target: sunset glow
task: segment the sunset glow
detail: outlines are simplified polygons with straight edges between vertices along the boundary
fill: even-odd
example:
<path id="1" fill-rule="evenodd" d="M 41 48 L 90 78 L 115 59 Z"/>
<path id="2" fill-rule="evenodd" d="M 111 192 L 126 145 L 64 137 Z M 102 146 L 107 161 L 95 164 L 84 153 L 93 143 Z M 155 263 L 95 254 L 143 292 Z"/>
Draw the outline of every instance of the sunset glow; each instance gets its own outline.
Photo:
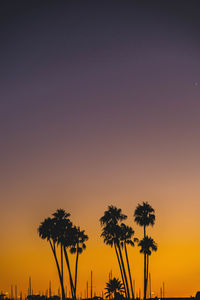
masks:
<path id="1" fill-rule="evenodd" d="M 37 229 L 41 221 L 61 207 L 70 213 L 72 222 L 84 229 L 89 237 L 86 250 L 80 257 L 78 280 L 78 295 L 85 297 L 87 280 L 90 286 L 90 272 L 93 271 L 93 292 L 101 296 L 111 270 L 113 275 L 119 278 L 120 274 L 114 250 L 103 243 L 99 220 L 109 205 L 119 206 L 128 217 L 125 223 L 133 227 L 136 237 L 143 238 L 143 230 L 134 221 L 133 214 L 138 203 L 148 201 L 155 210 L 156 219 L 154 227 L 147 228 L 147 232 L 153 237 L 158 245 L 158 251 L 151 254 L 150 265 L 152 292 L 160 298 L 160 287 L 165 283 L 165 297 L 193 297 L 200 288 L 200 187 L 199 183 L 200 157 L 200 48 L 199 29 L 200 25 L 194 1 L 183 3 L 174 0 L 174 7 L 166 1 L 165 5 L 131 2 L 67 2 L 49 2 L 46 8 L 42 1 L 29 4 L 2 3 L 2 13 L 3 33 L 1 51 L 1 150 L 0 269 L 0 291 L 10 293 L 12 285 L 18 287 L 18 293 L 27 294 L 29 276 L 32 281 L 32 287 L 35 293 L 44 292 L 48 289 L 50 279 L 53 293 L 58 294 L 59 282 L 55 263 L 48 243 L 39 238 Z M 143 258 L 137 246 L 128 249 L 135 285 L 135 292 L 142 295 L 143 277 Z M 65 275 L 66 285 L 69 292 L 69 282 Z"/>

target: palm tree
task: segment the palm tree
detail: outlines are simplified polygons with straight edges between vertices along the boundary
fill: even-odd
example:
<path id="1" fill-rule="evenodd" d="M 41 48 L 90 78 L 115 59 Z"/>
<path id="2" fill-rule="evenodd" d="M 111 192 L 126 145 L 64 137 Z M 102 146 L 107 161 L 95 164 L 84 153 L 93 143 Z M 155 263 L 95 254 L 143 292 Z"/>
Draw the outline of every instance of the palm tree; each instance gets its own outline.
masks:
<path id="1" fill-rule="evenodd" d="M 128 226 L 123 223 L 121 225 L 122 234 L 121 235 L 121 244 L 125 251 L 126 260 L 128 269 L 130 285 L 131 287 L 132 297 L 134 300 L 134 296 L 133 285 L 131 273 L 129 261 L 128 256 L 127 245 L 134 246 L 135 244 L 138 240 L 137 238 L 133 238 L 134 233 L 134 229 L 133 231 L 132 227 Z"/>
<path id="2" fill-rule="evenodd" d="M 67 250 L 67 249 L 72 247 L 74 238 L 75 230 L 74 231 L 74 227 L 71 222 L 65 229 L 65 230 L 59 241 L 63 246 L 63 249 L 66 263 L 68 271 L 69 278 L 70 284 L 71 293 L 73 300 L 75 296 L 74 297 L 75 290 L 72 275 L 70 264 L 69 256 Z"/>
<path id="3" fill-rule="evenodd" d="M 143 202 L 143 204 L 142 205 L 138 204 L 135 210 L 134 215 L 134 219 L 135 221 L 138 225 L 143 227 L 144 231 L 144 239 L 146 235 L 146 227 L 150 225 L 153 226 L 155 222 L 155 216 L 154 209 L 147 203 L 149 202 Z M 146 299 L 146 281 L 147 283 L 146 277 L 147 259 L 147 257 L 145 253 L 144 254 L 144 299 Z"/>
<path id="4" fill-rule="evenodd" d="M 78 262 L 79 254 L 81 254 L 86 248 L 86 244 L 84 243 L 88 240 L 88 236 L 86 235 L 84 230 L 80 230 L 80 227 L 75 227 L 74 225 L 73 232 L 73 240 L 71 244 L 70 251 L 72 254 L 76 253 L 75 271 L 74 286 L 74 298 L 76 299 L 77 282 L 78 268 Z"/>
<path id="5" fill-rule="evenodd" d="M 106 289 L 105 287 L 106 293 L 105 291 L 106 298 L 110 298 L 110 296 L 114 296 L 115 300 L 120 293 L 121 296 L 124 292 L 124 287 L 122 283 L 121 284 L 120 280 L 114 277 L 112 280 L 111 278 L 107 284 L 106 282 Z"/>
<path id="6" fill-rule="evenodd" d="M 58 261 L 56 250 L 57 236 L 55 227 L 55 223 L 53 219 L 51 218 L 46 218 L 40 225 L 38 229 L 39 236 L 43 239 L 45 239 L 49 242 L 51 249 L 53 253 L 56 264 L 60 282 L 62 293 L 62 299 L 64 300 L 65 298 L 65 294 L 63 281 L 63 277 Z"/>
<path id="7" fill-rule="evenodd" d="M 145 236 L 138 244 L 141 248 L 140 253 L 143 253 L 147 258 L 147 264 L 145 278 L 146 282 L 145 283 L 145 289 L 146 287 L 145 296 L 146 294 L 148 281 L 149 265 L 149 256 L 151 255 L 152 251 L 157 251 L 157 246 L 155 242 L 151 237 Z"/>
<path id="8" fill-rule="evenodd" d="M 127 216 L 123 214 L 121 209 L 111 205 L 112 206 L 108 206 L 108 210 L 104 212 L 104 214 L 100 219 L 100 221 L 101 225 L 116 224 L 119 222 L 124 220 L 127 219 Z"/>
<path id="9" fill-rule="evenodd" d="M 86 247 L 85 243 L 88 239 L 88 237 L 83 229 L 81 232 L 80 228 L 73 225 L 69 218 L 70 214 L 66 212 L 62 209 L 58 209 L 55 213 L 52 214 L 52 218 L 48 218 L 43 221 L 40 225 L 38 229 L 39 234 L 42 239 L 46 239 L 50 244 L 51 248 L 53 252 L 57 267 L 60 281 L 62 293 L 62 298 L 65 299 L 64 282 L 63 284 L 64 278 L 63 253 L 64 253 L 66 263 L 68 271 L 71 291 L 72 298 L 75 299 L 76 297 L 77 276 L 78 270 L 78 262 L 79 254 L 83 252 Z M 72 274 L 70 264 L 70 262 L 67 250 L 69 248 L 71 253 L 76 253 L 75 273 L 74 284 L 73 281 Z M 60 247 L 60 265 L 58 259 L 56 248 Z"/>
<path id="10" fill-rule="evenodd" d="M 144 230 L 144 238 L 146 235 L 146 227 L 150 225 L 153 226 L 155 222 L 155 210 L 147 203 L 149 202 L 143 202 L 143 204 L 142 205 L 138 204 L 135 210 L 134 215 L 135 222 L 140 226 L 143 226 Z"/>
<path id="11" fill-rule="evenodd" d="M 120 269 L 122 279 L 125 289 L 125 293 L 128 299 L 129 297 L 130 299 L 130 295 L 128 283 L 126 272 L 123 259 L 120 241 L 121 240 L 122 230 L 119 224 L 121 222 L 127 218 L 127 216 L 123 214 L 122 215 L 122 210 L 117 208 L 117 207 L 112 206 L 108 206 L 108 210 L 104 212 L 104 216 L 100 218 L 100 222 L 103 227 L 101 236 L 104 238 L 104 242 L 112 247 L 114 245 L 115 250 L 118 262 Z"/>
<path id="12" fill-rule="evenodd" d="M 72 226 L 70 225 L 72 224 L 69 218 L 70 216 L 70 214 L 66 212 L 62 209 L 58 209 L 55 213 L 52 214 L 54 222 L 55 222 L 55 229 L 57 238 L 57 242 L 58 246 L 60 243 L 60 249 L 61 267 L 61 272 L 63 280 L 64 280 L 63 267 L 63 244 L 59 241 L 61 241 L 65 231 L 68 226 Z"/>

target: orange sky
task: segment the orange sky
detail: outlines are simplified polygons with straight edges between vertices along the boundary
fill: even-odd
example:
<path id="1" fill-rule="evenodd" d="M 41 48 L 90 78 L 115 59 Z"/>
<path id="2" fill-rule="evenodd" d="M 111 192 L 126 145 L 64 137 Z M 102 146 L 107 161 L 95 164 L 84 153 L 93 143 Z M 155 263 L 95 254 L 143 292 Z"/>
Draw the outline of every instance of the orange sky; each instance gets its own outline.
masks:
<path id="1" fill-rule="evenodd" d="M 109 203 L 121 207 L 128 216 L 127 223 L 134 227 L 136 237 L 142 237 L 142 229 L 134 224 L 132 215 L 137 202 L 134 198 L 141 198 L 149 201 L 156 210 L 156 223 L 154 228 L 149 228 L 149 232 L 158 244 L 158 253 L 153 253 L 150 262 L 150 269 L 152 280 L 152 291 L 159 295 L 160 286 L 164 280 L 166 289 L 166 296 L 193 296 L 198 289 L 200 263 L 198 258 L 200 246 L 199 234 L 197 230 L 199 222 L 195 199 L 195 195 L 192 196 L 192 201 L 188 201 L 187 189 L 185 189 L 185 197 L 179 193 L 175 193 L 173 188 L 169 188 L 168 192 L 162 193 L 158 190 L 154 192 L 149 192 L 149 198 L 144 191 L 136 189 L 134 193 L 125 186 L 123 188 L 116 185 L 115 193 L 104 190 L 99 190 L 99 195 L 94 202 L 93 188 L 86 190 L 79 208 L 76 201 L 77 191 L 71 197 L 71 202 L 59 197 L 56 205 L 50 201 L 48 209 L 41 208 L 39 203 L 34 205 L 22 215 L 18 208 L 9 212 L 9 223 L 7 217 L 1 219 L 3 227 L 6 229 L 3 235 L 0 260 L 1 264 L 1 271 L 0 276 L 1 288 L 5 291 L 10 291 L 10 284 L 17 284 L 19 289 L 26 291 L 28 284 L 28 277 L 32 276 L 33 291 L 46 290 L 50 279 L 52 283 L 52 288 L 57 290 L 58 283 L 57 272 L 50 248 L 46 241 L 39 239 L 36 229 L 40 221 L 58 207 L 62 207 L 71 212 L 74 222 L 84 228 L 89 236 L 89 240 L 87 244 L 87 250 L 81 255 L 78 286 L 80 291 L 84 292 L 86 288 L 86 282 L 90 277 L 90 270 L 93 270 L 94 278 L 94 289 L 98 294 L 104 287 L 111 269 L 114 276 L 120 277 L 114 250 L 105 245 L 100 237 L 100 226 L 98 220 Z M 143 265 L 143 258 L 137 247 L 128 250 L 137 290 L 142 287 Z M 165 205 L 158 205 L 161 198 Z M 124 197 L 120 194 L 120 190 L 124 190 Z M 103 199 L 110 198 L 109 202 Z M 31 195 L 28 200 L 35 196 Z M 107 197 L 103 196 L 106 192 Z M 172 198 L 176 199 L 175 203 Z"/>

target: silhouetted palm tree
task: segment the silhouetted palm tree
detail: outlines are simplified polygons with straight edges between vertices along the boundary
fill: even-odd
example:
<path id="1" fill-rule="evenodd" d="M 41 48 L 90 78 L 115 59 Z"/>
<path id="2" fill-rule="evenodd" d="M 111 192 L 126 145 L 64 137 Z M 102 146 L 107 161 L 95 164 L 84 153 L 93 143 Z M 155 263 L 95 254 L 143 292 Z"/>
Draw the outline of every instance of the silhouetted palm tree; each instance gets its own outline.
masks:
<path id="1" fill-rule="evenodd" d="M 133 231 L 132 227 L 128 226 L 123 223 L 120 226 L 122 231 L 121 238 L 121 244 L 125 251 L 125 253 L 127 264 L 129 275 L 130 285 L 131 287 L 132 297 L 134 300 L 134 296 L 133 285 L 131 273 L 129 261 L 128 256 L 127 245 L 134 246 L 135 244 L 138 240 L 137 238 L 133 238 L 134 233 L 134 229 Z"/>
<path id="2" fill-rule="evenodd" d="M 119 224 L 117 223 L 127 219 L 127 216 L 123 214 L 121 209 L 111 205 L 112 206 L 108 206 L 108 210 L 104 212 L 104 215 L 100 218 L 100 222 L 103 227 L 103 225 L 114 224 Z"/>
<path id="3" fill-rule="evenodd" d="M 64 251 L 64 254 L 68 271 L 71 291 L 72 298 L 75 299 L 76 297 L 77 276 L 78 270 L 78 259 L 79 255 L 86 247 L 85 243 L 88 239 L 88 237 L 83 229 L 81 232 L 80 228 L 73 225 L 69 218 L 70 214 L 65 212 L 63 209 L 59 209 L 54 213 L 52 214 L 52 218 L 48 218 L 43 221 L 40 225 L 38 229 L 39 234 L 42 239 L 46 239 L 49 242 L 55 258 L 56 264 L 58 271 L 60 283 L 61 284 L 62 296 L 63 300 L 65 298 L 64 283 L 63 284 L 64 278 L 63 253 Z M 76 253 L 75 273 L 74 284 L 71 271 L 69 258 L 67 249 L 69 248 L 71 253 Z M 58 260 L 57 251 L 55 250 L 60 246 L 60 266 Z"/>
<path id="4" fill-rule="evenodd" d="M 55 227 L 55 223 L 53 219 L 51 218 L 46 218 L 40 225 L 38 229 L 39 236 L 43 239 L 45 239 L 49 242 L 51 249 L 53 253 L 57 268 L 60 282 L 62 293 L 62 299 L 65 299 L 65 294 L 63 282 L 63 278 L 58 261 L 56 250 L 57 237 Z"/>
<path id="5" fill-rule="evenodd" d="M 127 216 L 123 214 L 122 213 L 121 209 L 117 209 L 119 208 L 113 206 L 109 206 L 107 211 L 105 211 L 103 217 L 100 218 L 100 222 L 103 227 L 101 236 L 104 238 L 104 242 L 112 247 L 114 245 L 115 250 L 118 262 L 120 269 L 122 280 L 125 288 L 125 292 L 127 297 L 130 298 L 130 294 L 129 289 L 127 277 L 125 268 L 122 254 L 120 240 L 121 242 L 122 231 L 121 226 L 120 228 L 119 223 L 127 218 Z"/>
<path id="6" fill-rule="evenodd" d="M 76 253 L 75 271 L 74 288 L 74 298 L 76 299 L 77 282 L 78 268 L 78 262 L 79 254 L 81 254 L 86 248 L 86 244 L 84 243 L 88 240 L 88 236 L 86 235 L 84 230 L 82 230 L 81 232 L 80 227 L 75 227 L 74 225 L 73 231 L 73 235 L 72 239 L 73 239 L 70 247 L 70 251 L 72 254 Z"/>
<path id="7" fill-rule="evenodd" d="M 70 264 L 69 256 L 67 250 L 67 249 L 72 247 L 73 243 L 74 233 L 74 227 L 71 222 L 65 227 L 65 229 L 62 235 L 60 236 L 59 241 L 59 242 L 63 247 L 64 254 L 69 276 L 70 286 L 72 298 L 74 298 L 74 287 L 72 275 Z"/>
<path id="8" fill-rule="evenodd" d="M 146 289 L 145 294 L 146 296 L 147 287 L 148 283 L 149 263 L 149 256 L 151 255 L 152 251 L 157 251 L 157 246 L 155 242 L 151 237 L 145 236 L 138 244 L 141 248 L 140 252 L 147 256 L 147 264 L 145 278 L 146 279 L 145 286 Z"/>
<path id="9" fill-rule="evenodd" d="M 106 298 L 110 298 L 110 297 L 114 296 L 115 300 L 116 299 L 118 294 L 121 294 L 121 296 L 124 292 L 124 287 L 122 283 L 121 284 L 120 280 L 114 277 L 112 280 L 111 278 L 107 284 L 106 282 L 106 289 L 105 287 L 106 293 L 105 291 Z"/>
<path id="10" fill-rule="evenodd" d="M 149 202 L 143 202 L 143 204 L 142 205 L 138 204 L 135 210 L 134 215 L 134 219 L 135 221 L 138 225 L 143 227 L 144 231 L 144 239 L 146 235 L 146 227 L 150 225 L 153 226 L 155 222 L 155 216 L 154 209 L 147 203 Z M 144 254 L 144 299 L 146 299 L 146 281 L 147 283 L 146 275 L 147 261 L 147 257 L 145 253 Z"/>
<path id="11" fill-rule="evenodd" d="M 65 212 L 63 209 L 58 209 L 55 213 L 51 214 L 53 215 L 53 219 L 55 223 L 56 229 L 57 239 L 57 241 L 58 245 L 60 240 L 61 240 L 64 233 L 66 229 L 66 227 L 72 224 L 69 218 L 70 214 Z M 61 257 L 61 271 L 63 277 L 63 247 L 62 243 L 60 243 Z"/>
<path id="12" fill-rule="evenodd" d="M 146 227 L 150 225 L 153 226 L 155 222 L 155 210 L 147 203 L 149 202 L 143 202 L 143 204 L 142 205 L 138 204 L 135 210 L 134 215 L 135 222 L 140 226 L 142 226 L 144 229 L 144 238 L 146 235 Z"/>

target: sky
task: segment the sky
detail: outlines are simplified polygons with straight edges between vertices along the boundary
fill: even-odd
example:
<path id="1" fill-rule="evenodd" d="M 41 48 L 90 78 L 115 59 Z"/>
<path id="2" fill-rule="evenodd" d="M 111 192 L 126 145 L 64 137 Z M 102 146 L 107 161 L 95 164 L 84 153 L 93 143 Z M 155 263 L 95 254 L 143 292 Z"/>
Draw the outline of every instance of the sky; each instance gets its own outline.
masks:
<path id="1" fill-rule="evenodd" d="M 78 287 L 83 296 L 92 270 L 94 278 L 94 289 L 97 294 L 104 289 L 110 269 L 115 277 L 120 277 L 114 250 L 103 244 L 99 220 L 109 204 L 115 205 L 128 215 L 127 224 L 133 227 L 138 238 L 142 238 L 142 230 L 134 223 L 133 214 L 137 204 L 147 200 L 156 211 L 156 224 L 147 231 L 158 243 L 158 251 L 150 258 L 150 269 L 152 280 L 152 291 L 159 296 L 160 287 L 165 281 L 165 296 L 192 296 L 199 290 L 200 272 L 200 222 L 199 218 L 200 200 L 199 176 L 200 164 L 199 156 L 200 150 L 200 39 L 199 34 L 200 26 L 198 1 L 141 1 L 9 1 L 1 1 L 0 34 L 1 38 L 0 57 L 0 87 L 1 91 L 0 112 L 0 161 L 1 165 L 0 182 L 1 199 L 0 214 L 0 290 L 10 293 L 10 286 L 15 284 L 26 294 L 30 275 L 35 293 L 47 289 L 50 279 L 55 293 L 59 284 L 54 261 L 48 244 L 39 238 L 37 229 L 41 221 L 60 207 L 70 212 L 72 221 L 86 230 L 89 237 L 86 251 L 81 254 Z M 136 247 L 128 250 L 137 291 L 142 288 L 143 270 L 143 258 Z"/>

